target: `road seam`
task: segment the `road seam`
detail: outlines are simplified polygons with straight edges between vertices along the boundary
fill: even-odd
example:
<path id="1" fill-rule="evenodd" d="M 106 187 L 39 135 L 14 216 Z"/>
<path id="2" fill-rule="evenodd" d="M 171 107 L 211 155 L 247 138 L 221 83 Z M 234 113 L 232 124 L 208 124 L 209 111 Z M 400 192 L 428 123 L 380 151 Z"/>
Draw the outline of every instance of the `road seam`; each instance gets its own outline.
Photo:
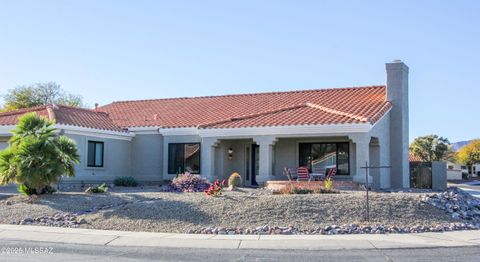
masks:
<path id="1" fill-rule="evenodd" d="M 418 237 L 422 238 L 433 239 L 442 241 L 459 242 L 471 244 L 475 244 L 478 245 L 477 243 L 473 242 L 471 242 L 463 240 L 449 239 L 445 239 L 432 236 L 418 235 L 412 237 Z"/>
<path id="2" fill-rule="evenodd" d="M 393 261 L 393 260 L 384 253 L 382 249 L 377 248 L 371 241 L 367 239 L 366 241 L 371 245 L 373 246 L 374 250 L 375 250 L 381 254 L 386 260 L 387 261 L 391 262 L 390 261 L 394 262 Z"/>

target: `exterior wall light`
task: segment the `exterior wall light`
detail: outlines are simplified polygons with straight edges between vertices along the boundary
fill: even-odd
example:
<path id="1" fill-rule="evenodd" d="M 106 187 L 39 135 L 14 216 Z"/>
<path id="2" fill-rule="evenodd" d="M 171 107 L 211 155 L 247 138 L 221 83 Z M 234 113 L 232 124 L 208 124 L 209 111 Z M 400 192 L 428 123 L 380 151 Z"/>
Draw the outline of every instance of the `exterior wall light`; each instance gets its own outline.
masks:
<path id="1" fill-rule="evenodd" d="M 228 158 L 229 160 L 233 159 L 233 152 L 234 152 L 232 148 L 229 148 L 228 151 Z"/>

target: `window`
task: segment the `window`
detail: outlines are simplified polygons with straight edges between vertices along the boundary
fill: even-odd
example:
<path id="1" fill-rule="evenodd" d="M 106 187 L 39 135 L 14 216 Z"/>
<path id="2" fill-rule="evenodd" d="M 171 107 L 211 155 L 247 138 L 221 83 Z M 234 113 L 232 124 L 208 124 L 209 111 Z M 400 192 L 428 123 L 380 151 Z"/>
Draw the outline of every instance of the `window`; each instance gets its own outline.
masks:
<path id="1" fill-rule="evenodd" d="M 168 174 L 177 174 L 187 172 L 194 174 L 200 174 L 200 143 L 174 143 L 168 145 Z"/>
<path id="2" fill-rule="evenodd" d="M 299 166 L 304 166 L 308 168 L 310 172 L 325 172 L 325 170 L 333 167 L 337 168 L 337 174 L 342 175 L 349 175 L 349 145 L 347 141 L 343 143 L 299 143 Z"/>
<path id="3" fill-rule="evenodd" d="M 88 141 L 88 151 L 87 155 L 88 157 L 87 166 L 90 167 L 103 167 L 104 153 L 104 142 L 92 141 Z"/>

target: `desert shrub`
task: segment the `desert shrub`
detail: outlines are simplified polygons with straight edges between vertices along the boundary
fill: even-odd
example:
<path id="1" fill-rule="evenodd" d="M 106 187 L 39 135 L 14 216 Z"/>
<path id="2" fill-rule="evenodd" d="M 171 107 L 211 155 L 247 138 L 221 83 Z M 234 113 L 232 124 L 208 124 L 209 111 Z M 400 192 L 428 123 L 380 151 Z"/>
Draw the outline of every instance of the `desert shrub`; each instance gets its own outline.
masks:
<path id="1" fill-rule="evenodd" d="M 181 174 L 177 177 L 173 179 L 169 187 L 173 190 L 171 191 L 184 192 L 202 192 L 209 188 L 210 184 L 207 180 L 203 178 L 199 175 L 194 175 L 187 172 L 188 173 Z"/>
<path id="2" fill-rule="evenodd" d="M 103 184 L 96 186 L 88 187 L 85 191 L 85 193 L 90 193 L 88 194 L 97 193 L 107 193 L 108 191 L 108 187 L 104 182 Z"/>
<path id="3" fill-rule="evenodd" d="M 208 189 L 204 191 L 207 196 L 219 196 L 222 194 L 222 190 L 225 184 L 225 180 L 223 180 L 221 184 L 219 180 L 216 180 Z"/>
<path id="4" fill-rule="evenodd" d="M 123 176 L 125 177 L 120 177 L 116 178 L 113 182 L 115 186 L 131 187 L 135 187 L 139 184 L 138 183 L 133 177 L 127 176 Z"/>
<path id="5" fill-rule="evenodd" d="M 242 179 L 240 175 L 236 172 L 232 173 L 228 179 L 228 186 L 234 188 L 234 187 L 238 187 L 242 186 Z"/>

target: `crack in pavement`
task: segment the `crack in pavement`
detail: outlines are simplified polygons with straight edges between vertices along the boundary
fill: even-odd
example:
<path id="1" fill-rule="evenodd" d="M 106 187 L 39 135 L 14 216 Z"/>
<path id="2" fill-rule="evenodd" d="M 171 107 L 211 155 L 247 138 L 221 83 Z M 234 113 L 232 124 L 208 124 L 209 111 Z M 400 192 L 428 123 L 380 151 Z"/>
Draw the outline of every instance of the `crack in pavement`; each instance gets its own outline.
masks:
<path id="1" fill-rule="evenodd" d="M 115 236 L 114 238 L 106 242 L 104 245 L 105 246 L 109 244 L 113 241 L 121 237 L 119 236 Z"/>
<path id="2" fill-rule="evenodd" d="M 242 240 L 240 239 L 238 244 L 237 249 L 240 249 L 240 246 L 242 242 Z"/>

